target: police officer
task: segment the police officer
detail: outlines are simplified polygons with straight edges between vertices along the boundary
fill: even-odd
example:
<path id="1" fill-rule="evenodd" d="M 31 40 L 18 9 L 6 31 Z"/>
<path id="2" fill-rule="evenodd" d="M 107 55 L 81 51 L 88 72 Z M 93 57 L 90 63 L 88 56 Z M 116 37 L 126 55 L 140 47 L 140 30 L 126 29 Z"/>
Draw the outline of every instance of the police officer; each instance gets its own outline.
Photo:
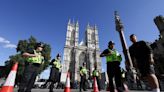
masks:
<path id="1" fill-rule="evenodd" d="M 92 72 L 93 79 L 95 77 L 97 81 L 99 91 L 101 91 L 101 87 L 100 83 L 101 75 L 100 71 L 97 69 L 97 63 L 95 63 L 94 66 L 94 70 Z"/>
<path id="2" fill-rule="evenodd" d="M 87 75 L 86 62 L 84 62 L 83 65 L 80 70 L 81 81 L 80 84 L 80 92 L 81 92 L 81 88 L 82 89 L 85 91 L 87 91 L 86 83 L 87 81 L 86 75 Z"/>
<path id="3" fill-rule="evenodd" d="M 43 44 L 41 43 L 37 43 L 35 48 L 36 49 L 29 52 L 25 52 L 21 55 L 26 58 L 25 65 L 25 67 L 24 72 L 22 77 L 23 77 L 19 86 L 19 88 L 18 92 L 31 92 L 31 90 L 34 84 L 36 77 L 38 74 L 40 67 L 43 62 L 44 59 L 41 53 L 41 52 L 43 49 Z"/>
<path id="4" fill-rule="evenodd" d="M 123 82 L 125 82 L 125 76 L 126 78 L 125 74 L 126 72 L 122 67 L 121 72 L 122 83 Z"/>
<path id="5" fill-rule="evenodd" d="M 114 89 L 113 78 L 115 79 L 116 87 L 118 91 L 119 92 L 123 92 L 122 87 L 121 78 L 121 74 L 120 63 L 122 59 L 121 55 L 117 52 L 119 51 L 115 51 L 117 50 L 115 49 L 114 48 L 115 43 L 113 41 L 109 41 L 108 45 L 108 49 L 104 50 L 100 55 L 100 57 L 102 57 L 106 56 L 107 66 L 107 71 L 109 82 L 109 84 L 110 92 L 114 92 Z"/>
<path id="6" fill-rule="evenodd" d="M 50 73 L 49 81 L 51 82 L 49 89 L 50 89 L 49 92 L 53 92 L 54 85 L 55 83 L 59 83 L 60 81 L 60 70 L 62 66 L 61 65 L 61 59 L 60 61 L 61 57 L 60 54 L 57 54 L 56 59 L 53 59 L 50 64 L 51 65 L 52 65 Z"/>

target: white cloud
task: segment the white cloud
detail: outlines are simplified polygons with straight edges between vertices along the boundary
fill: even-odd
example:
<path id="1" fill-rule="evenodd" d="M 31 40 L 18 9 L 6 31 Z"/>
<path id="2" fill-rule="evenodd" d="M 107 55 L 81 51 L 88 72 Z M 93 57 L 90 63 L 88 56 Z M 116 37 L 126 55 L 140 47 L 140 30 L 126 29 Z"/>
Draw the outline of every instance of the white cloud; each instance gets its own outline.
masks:
<path id="1" fill-rule="evenodd" d="M 10 48 L 10 49 L 18 47 L 16 45 L 11 43 L 10 41 L 5 39 L 6 38 L 0 37 L 0 43 L 2 43 L 4 48 Z"/>
<path id="2" fill-rule="evenodd" d="M 9 43 L 11 42 L 2 37 L 0 37 L 0 43 L 10 44 Z"/>
<path id="3" fill-rule="evenodd" d="M 15 48 L 18 47 L 14 44 L 7 44 L 3 46 L 5 47 L 3 48 L 12 48 L 10 49 Z"/>

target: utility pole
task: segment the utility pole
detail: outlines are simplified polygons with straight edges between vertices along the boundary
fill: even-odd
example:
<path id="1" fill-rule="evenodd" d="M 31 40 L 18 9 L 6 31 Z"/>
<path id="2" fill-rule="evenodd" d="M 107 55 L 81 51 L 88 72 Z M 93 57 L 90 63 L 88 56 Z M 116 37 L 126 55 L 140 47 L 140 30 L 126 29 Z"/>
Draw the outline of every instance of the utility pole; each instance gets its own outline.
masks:
<path id="1" fill-rule="evenodd" d="M 120 38 L 123 50 L 123 53 L 125 58 L 126 66 L 128 64 L 130 71 L 133 75 L 134 83 L 136 83 L 136 78 L 135 80 L 136 76 L 135 78 L 136 74 L 135 69 L 134 69 L 132 61 L 130 55 L 129 50 L 128 50 L 125 38 L 124 33 L 124 29 L 123 24 L 120 19 L 120 17 L 117 12 L 116 10 L 115 13 L 115 17 L 116 31 L 118 31 Z"/>

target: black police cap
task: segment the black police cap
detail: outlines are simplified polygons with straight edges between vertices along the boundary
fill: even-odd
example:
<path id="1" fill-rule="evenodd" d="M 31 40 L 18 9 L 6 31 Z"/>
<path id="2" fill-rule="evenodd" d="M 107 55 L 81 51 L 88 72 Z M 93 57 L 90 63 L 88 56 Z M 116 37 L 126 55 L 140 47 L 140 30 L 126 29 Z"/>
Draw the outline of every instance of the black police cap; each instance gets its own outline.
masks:
<path id="1" fill-rule="evenodd" d="M 36 44 L 36 47 L 43 47 L 44 45 L 44 44 L 40 42 Z"/>
<path id="2" fill-rule="evenodd" d="M 62 56 L 58 53 L 56 57 L 60 57 Z"/>
<path id="3" fill-rule="evenodd" d="M 116 44 L 113 42 L 113 41 L 109 41 L 108 45 Z"/>

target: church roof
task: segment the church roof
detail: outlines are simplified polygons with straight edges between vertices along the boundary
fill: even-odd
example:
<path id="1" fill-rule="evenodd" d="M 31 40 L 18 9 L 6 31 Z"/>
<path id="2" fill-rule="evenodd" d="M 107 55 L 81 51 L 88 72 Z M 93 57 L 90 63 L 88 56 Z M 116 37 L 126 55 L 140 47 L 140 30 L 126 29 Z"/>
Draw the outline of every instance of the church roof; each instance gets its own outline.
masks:
<path id="1" fill-rule="evenodd" d="M 82 40 L 79 45 L 81 46 L 85 46 L 85 42 Z"/>

